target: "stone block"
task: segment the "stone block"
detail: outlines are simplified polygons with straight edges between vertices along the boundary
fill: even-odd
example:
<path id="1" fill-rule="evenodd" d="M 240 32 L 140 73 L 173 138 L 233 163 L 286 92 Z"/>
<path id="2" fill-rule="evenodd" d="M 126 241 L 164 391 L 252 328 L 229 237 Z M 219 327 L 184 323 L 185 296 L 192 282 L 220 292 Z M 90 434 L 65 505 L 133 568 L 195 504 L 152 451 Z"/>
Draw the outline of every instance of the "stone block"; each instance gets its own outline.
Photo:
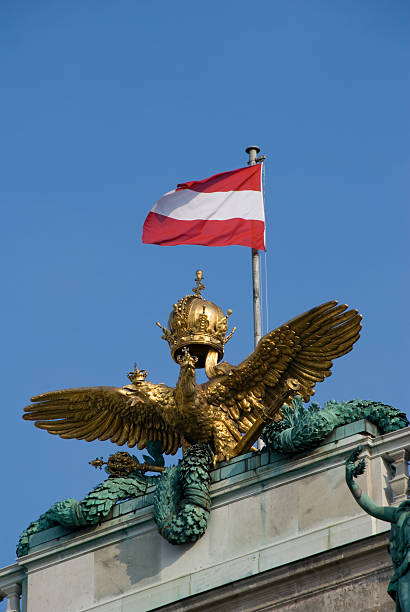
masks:
<path id="1" fill-rule="evenodd" d="M 211 483 L 215 483 L 220 481 L 221 479 L 221 472 L 220 468 L 216 468 L 218 469 L 214 469 L 211 473 Z"/>
<path id="2" fill-rule="evenodd" d="M 284 541 L 273 546 L 261 550 L 259 554 L 259 571 L 263 571 L 286 564 L 287 563 L 325 551 L 329 548 L 329 533 L 328 529 L 322 529 L 293 539 Z"/>
<path id="3" fill-rule="evenodd" d="M 145 505 L 145 496 L 142 496 L 135 499 L 128 500 L 118 504 L 119 508 L 119 513 L 120 515 L 124 515 L 135 511 L 138 507 L 142 507 L 142 504 Z"/>
<path id="4" fill-rule="evenodd" d="M 231 464 L 229 463 L 224 467 L 220 467 L 220 472 L 221 480 L 232 477 L 245 472 L 246 468 L 246 462 L 243 458 L 242 460 Z"/>
<path id="5" fill-rule="evenodd" d="M 379 435 L 379 431 L 376 425 L 365 419 L 362 419 L 346 425 L 337 427 L 326 439 L 324 443 L 334 442 L 353 435 L 362 434 L 369 435 L 375 437 Z"/>
<path id="6" fill-rule="evenodd" d="M 362 516 L 343 522 L 334 525 L 329 528 L 329 547 L 333 548 L 338 546 L 342 546 L 353 541 L 368 537 L 376 533 L 376 520 L 363 512 Z M 385 523 L 388 530 L 390 529 L 390 524 Z"/>
<path id="7" fill-rule="evenodd" d="M 68 534 L 72 534 L 74 530 L 61 526 L 56 526 L 51 528 L 34 534 L 30 536 L 30 547 L 34 547 L 49 541 L 56 540 Z"/>
<path id="8" fill-rule="evenodd" d="M 291 537 L 296 533 L 298 528 L 297 483 L 290 483 L 285 486 L 281 486 L 239 499 L 232 503 L 219 506 L 212 509 L 207 532 L 203 538 L 194 546 L 198 547 L 198 552 L 208 565 L 240 556 L 254 551 L 270 542 L 279 541 L 287 537 Z"/>
<path id="9" fill-rule="evenodd" d="M 117 599 L 98 605 L 97 606 L 92 608 L 92 612 L 122 612 L 122 602 L 121 598 L 117 598 Z"/>
<path id="10" fill-rule="evenodd" d="M 93 592 L 93 569 L 94 561 L 92 552 L 68 560 L 43 567 L 40 577 L 36 571 L 28 574 L 27 597 L 27 611 L 32 612 L 43 612 L 47 611 L 70 612 L 89 609 L 94 603 Z"/>
<path id="11" fill-rule="evenodd" d="M 269 464 L 270 462 L 270 454 L 268 450 L 267 449 L 263 449 L 261 453 L 261 463 L 260 461 L 261 466 L 264 466 Z"/>
<path id="12" fill-rule="evenodd" d="M 376 437 L 379 433 L 377 426 L 370 422 L 364 419 L 345 425 L 344 428 L 344 437 L 349 437 L 356 434 L 361 433 L 372 436 L 372 437 Z"/>
<path id="13" fill-rule="evenodd" d="M 352 496 L 349 492 L 345 483 L 345 469 L 343 464 L 330 470 L 325 470 L 307 476 L 298 481 L 297 495 L 299 501 L 298 506 L 300 510 L 298 520 L 299 533 L 333 524 L 337 521 L 341 521 L 347 518 L 356 516 L 362 512 Z"/>
<path id="14" fill-rule="evenodd" d="M 219 463 L 218 466 L 219 468 L 234 464 L 235 463 L 245 460 L 251 456 L 253 456 L 252 455 L 254 451 L 250 451 L 252 452 L 245 453 L 232 458 L 229 462 L 225 461 Z"/>
<path id="15" fill-rule="evenodd" d="M 156 530 L 151 530 L 135 537 L 128 537 L 115 544 L 96 550 L 94 554 L 94 594 L 96 602 L 135 590 L 137 583 L 140 588 L 149 586 L 161 580 L 161 574 L 164 560 L 160 557 L 159 534 Z"/>
<path id="16" fill-rule="evenodd" d="M 154 588 L 149 589 L 128 596 L 123 599 L 122 604 L 121 612 L 146 612 L 154 609 L 173 601 L 181 599 L 190 595 L 190 576 L 186 576 L 166 583 L 161 584 Z"/>
<path id="17" fill-rule="evenodd" d="M 209 589 L 218 587 L 222 585 L 227 584 L 236 580 L 256 574 L 258 571 L 258 554 L 251 554 L 234 560 L 199 571 L 192 575 L 191 580 L 191 594 L 199 593 Z"/>
<path id="18" fill-rule="evenodd" d="M 260 467 L 261 465 L 261 453 L 255 453 L 249 457 L 246 461 L 246 471 L 249 471 L 254 470 Z"/>

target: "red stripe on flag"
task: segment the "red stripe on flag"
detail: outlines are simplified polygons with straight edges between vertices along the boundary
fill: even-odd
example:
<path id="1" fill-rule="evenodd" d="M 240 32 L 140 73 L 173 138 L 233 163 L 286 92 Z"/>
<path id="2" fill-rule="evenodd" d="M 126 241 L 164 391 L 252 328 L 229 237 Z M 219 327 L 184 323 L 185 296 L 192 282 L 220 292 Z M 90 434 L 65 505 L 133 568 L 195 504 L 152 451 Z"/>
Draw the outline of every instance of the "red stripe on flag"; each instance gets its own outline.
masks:
<path id="1" fill-rule="evenodd" d="M 178 220 L 151 212 L 144 223 L 142 241 L 147 244 L 168 245 L 185 245 L 190 244 L 208 246 L 219 246 L 238 245 L 245 246 L 265 251 L 264 236 L 264 222 L 256 220 L 233 219 L 225 220 L 196 220 L 192 221 Z"/>
<path id="2" fill-rule="evenodd" d="M 214 175 L 209 178 L 199 181 L 193 181 L 177 184 L 177 190 L 188 189 L 198 192 L 217 192 L 240 191 L 244 190 L 261 191 L 261 172 L 262 166 L 258 164 L 256 165 Z"/>

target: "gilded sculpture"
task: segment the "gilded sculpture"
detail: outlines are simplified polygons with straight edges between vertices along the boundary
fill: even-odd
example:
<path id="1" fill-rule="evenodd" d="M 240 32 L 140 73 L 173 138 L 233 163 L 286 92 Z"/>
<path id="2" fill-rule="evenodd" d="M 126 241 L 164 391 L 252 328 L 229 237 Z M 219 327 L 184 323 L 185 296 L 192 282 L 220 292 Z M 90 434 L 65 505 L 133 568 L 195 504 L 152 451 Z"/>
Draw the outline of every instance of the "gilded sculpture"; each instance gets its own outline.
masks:
<path id="1" fill-rule="evenodd" d="M 206 529 L 210 511 L 210 491 L 212 464 L 248 451 L 260 433 L 267 444 L 263 452 L 299 453 L 316 446 L 337 426 L 365 417 L 376 424 L 382 433 L 405 427 L 408 422 L 404 415 L 392 407 L 371 401 L 328 402 L 323 410 L 315 403 L 306 409 L 302 406 L 314 393 L 315 384 L 331 374 L 333 360 L 349 352 L 359 337 L 361 316 L 357 311 L 331 301 L 314 308 L 282 325 L 263 337 L 254 351 L 238 367 L 222 361 L 225 345 L 235 330 L 228 332 L 229 309 L 226 314 L 216 305 L 201 296 L 204 289 L 202 271 L 197 271 L 195 289 L 174 305 L 166 328 L 159 324 L 170 347 L 172 357 L 181 369 L 175 388 L 147 381 L 147 372 L 136 367 L 128 374 L 130 383 L 123 387 L 94 387 L 49 392 L 32 398 L 32 404 L 25 409 L 24 419 L 35 421 L 36 426 L 65 438 L 112 440 L 115 444 L 148 449 L 150 456 L 143 455 L 144 463 L 125 452 L 114 453 L 105 464 L 101 457 L 90 462 L 95 468 L 105 467 L 109 477 L 80 501 L 70 498 L 54 505 L 23 532 L 18 547 L 18 556 L 28 553 L 32 534 L 58 524 L 73 529 L 95 525 L 108 515 L 115 504 L 124 499 L 144 496 L 149 490 L 153 495 L 154 517 L 161 534 L 172 544 L 192 543 L 202 536 Z M 178 465 L 165 468 L 162 453 L 173 454 L 182 446 L 184 456 Z M 205 368 L 209 381 L 198 386 L 195 374 L 197 368 Z M 145 476 L 146 471 L 158 472 L 159 476 Z"/>
<path id="2" fill-rule="evenodd" d="M 147 372 L 136 368 L 128 374 L 130 383 L 122 387 L 94 387 L 54 391 L 35 396 L 25 410 L 24 419 L 35 421 L 35 426 L 64 438 L 111 440 L 115 444 L 142 449 L 151 441 L 159 441 L 165 454 L 174 454 L 181 446 L 184 452 L 195 444 L 208 444 L 214 455 L 214 463 L 231 458 L 249 450 L 267 423 L 280 420 L 283 404 L 289 404 L 299 394 L 306 403 L 313 394 L 315 385 L 330 375 L 334 359 L 351 351 L 360 334 L 361 316 L 357 310 L 348 310 L 347 305 L 331 301 L 311 309 L 265 335 L 251 354 L 238 367 L 222 361 L 225 345 L 235 330 L 228 333 L 228 320 L 231 310 L 225 316 L 219 307 L 201 296 L 204 289 L 202 271 L 197 271 L 194 292 L 182 298 L 175 304 L 169 318 L 168 328 L 161 326 L 163 337 L 169 344 L 172 357 L 181 368 L 175 388 L 147 381 Z M 205 368 L 209 381 L 198 386 L 195 373 L 197 368 Z"/>

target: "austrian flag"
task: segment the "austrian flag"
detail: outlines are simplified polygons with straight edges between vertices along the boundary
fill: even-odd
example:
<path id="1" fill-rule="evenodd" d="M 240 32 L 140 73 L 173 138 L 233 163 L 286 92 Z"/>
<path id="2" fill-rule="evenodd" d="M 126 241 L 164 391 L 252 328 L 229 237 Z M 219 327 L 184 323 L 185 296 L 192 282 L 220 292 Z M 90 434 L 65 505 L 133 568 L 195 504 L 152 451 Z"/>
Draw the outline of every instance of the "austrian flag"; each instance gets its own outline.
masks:
<path id="1" fill-rule="evenodd" d="M 265 251 L 265 223 L 261 177 L 262 168 L 260 164 L 251 166 L 218 174 L 206 179 L 178 184 L 176 189 L 167 193 L 159 199 L 150 212 L 144 223 L 142 241 L 149 244 L 166 245 L 194 245 L 217 246 L 242 245 Z"/>

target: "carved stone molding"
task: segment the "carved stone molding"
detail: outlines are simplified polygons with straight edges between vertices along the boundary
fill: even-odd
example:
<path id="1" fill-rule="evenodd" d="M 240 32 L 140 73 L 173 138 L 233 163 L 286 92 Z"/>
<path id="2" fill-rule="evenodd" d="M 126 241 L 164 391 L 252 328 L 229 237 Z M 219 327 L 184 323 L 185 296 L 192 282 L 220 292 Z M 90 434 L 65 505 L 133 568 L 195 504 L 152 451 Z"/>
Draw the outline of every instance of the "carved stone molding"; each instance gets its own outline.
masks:
<path id="1" fill-rule="evenodd" d="M 389 459 L 393 463 L 395 470 L 395 475 L 389 483 L 393 494 L 393 500 L 392 505 L 397 506 L 408 497 L 409 479 L 409 470 L 408 466 L 409 458 L 409 452 L 405 449 L 401 449 L 389 453 Z"/>
<path id="2" fill-rule="evenodd" d="M 7 605 L 6 612 L 20 612 L 20 598 L 22 590 L 21 589 L 21 584 L 18 582 L 2 585 L 0 592 L 0 601 L 5 598 L 7 598 Z"/>

